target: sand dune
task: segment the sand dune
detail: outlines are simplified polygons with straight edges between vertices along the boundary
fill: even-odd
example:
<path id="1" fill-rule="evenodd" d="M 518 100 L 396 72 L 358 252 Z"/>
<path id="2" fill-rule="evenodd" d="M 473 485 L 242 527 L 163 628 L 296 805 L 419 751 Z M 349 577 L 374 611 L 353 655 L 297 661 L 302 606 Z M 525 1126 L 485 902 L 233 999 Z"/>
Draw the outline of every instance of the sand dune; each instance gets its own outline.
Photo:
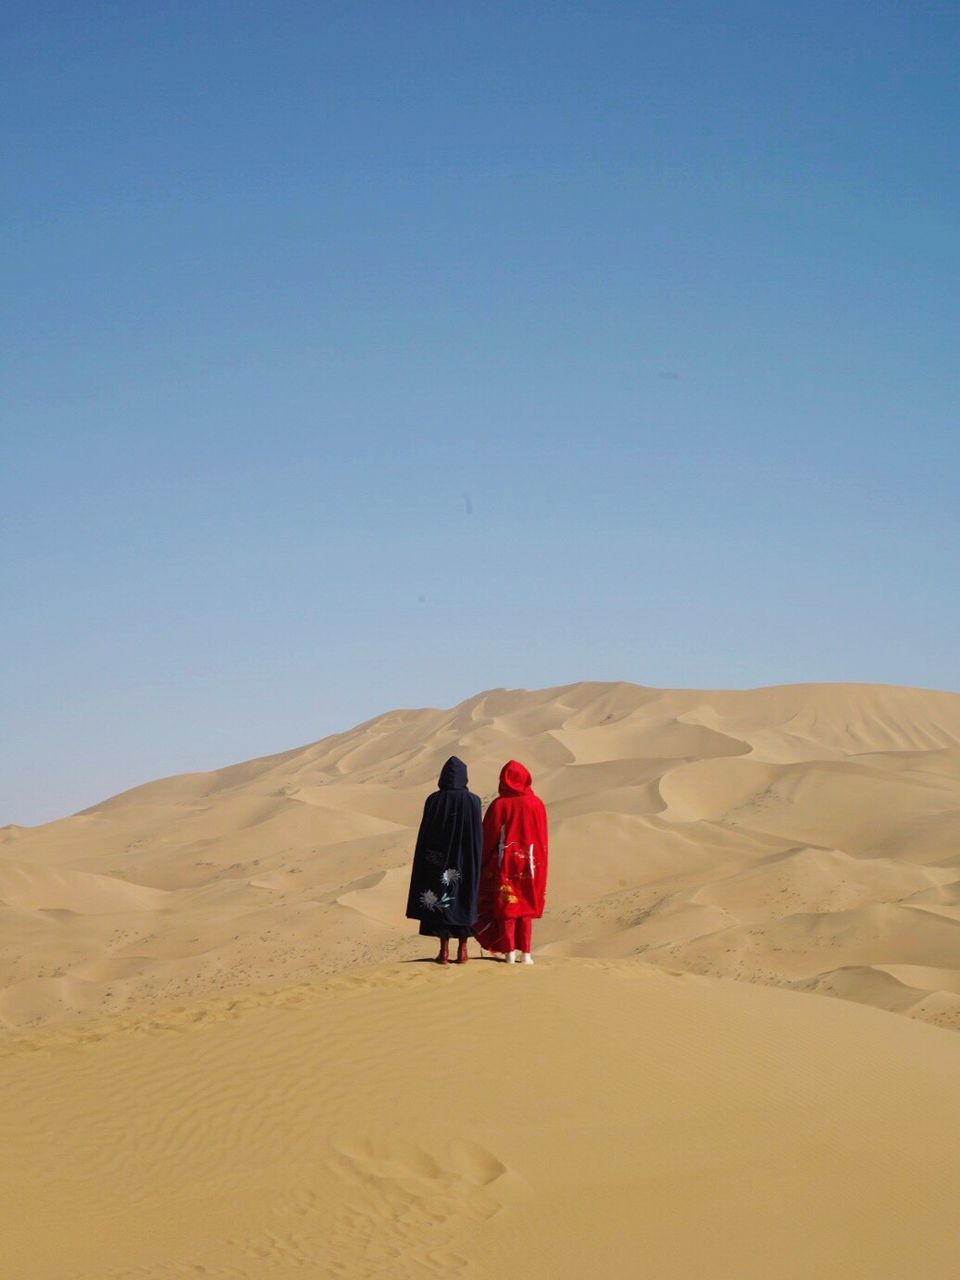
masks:
<path id="1" fill-rule="evenodd" d="M 6 1271 L 17 1280 L 115 1280 L 462 1277 L 489 1280 L 519 1266 L 534 1280 L 648 1274 L 663 1280 L 909 1280 L 951 1280 L 960 1270 L 957 1230 L 960 1027 L 960 695 L 870 686 L 808 686 L 716 693 L 591 684 L 532 692 L 493 690 L 450 710 L 397 711 L 315 744 L 216 771 L 152 782 L 46 827 L 0 830 L 0 1059 L 0 1219 Z M 463 971 L 416 963 L 426 950 L 402 915 L 412 840 L 425 795 L 451 751 L 469 760 L 473 787 L 489 798 L 507 756 L 526 760 L 552 813 L 552 872 L 548 913 L 537 929 L 538 966 L 524 971 L 477 959 Z"/>
<path id="2" fill-rule="evenodd" d="M 124 1280 L 198 1276 L 251 1280 L 454 1276 L 491 1280 L 521 1265 L 531 1280 L 646 1274 L 665 1280 L 810 1280 L 954 1280 L 960 1261 L 954 1209 L 960 1178 L 959 1036 L 855 1005 L 690 975 L 671 975 L 637 961 L 551 960 L 528 972 L 485 961 L 446 973 L 429 964 L 393 965 L 280 991 L 8 1037 L 2 1057 L 0 1219 L 6 1267 L 20 1280 Z"/>
<path id="3" fill-rule="evenodd" d="M 502 760 L 515 755 L 529 763 L 551 812 L 554 854 L 549 912 L 537 934 L 545 954 L 638 957 L 695 971 L 787 986 L 798 984 L 890 1009 L 891 966 L 912 966 L 911 1001 L 894 1003 L 912 1016 L 960 1027 L 951 1001 L 912 999 L 913 993 L 955 995 L 960 965 L 960 695 L 882 686 L 789 686 L 740 692 L 664 691 L 623 684 L 582 684 L 533 692 L 495 689 L 449 710 L 395 711 L 315 744 L 216 771 L 159 780 L 43 827 L 0 830 L 0 1021 L 13 1028 L 244 989 L 247 985 L 303 983 L 341 968 L 413 957 L 421 947 L 401 915 L 413 828 L 444 757 L 455 751 L 469 760 L 473 787 L 489 798 Z"/>

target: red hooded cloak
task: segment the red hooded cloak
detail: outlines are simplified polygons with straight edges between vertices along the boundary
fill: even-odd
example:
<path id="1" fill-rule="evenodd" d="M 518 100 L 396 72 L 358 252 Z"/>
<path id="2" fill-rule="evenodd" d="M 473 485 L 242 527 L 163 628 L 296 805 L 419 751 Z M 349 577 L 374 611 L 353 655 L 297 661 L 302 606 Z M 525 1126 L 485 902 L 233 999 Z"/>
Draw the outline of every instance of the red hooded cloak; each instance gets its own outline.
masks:
<path id="1" fill-rule="evenodd" d="M 520 917 L 540 918 L 543 914 L 548 871 L 548 832 L 545 805 L 532 790 L 532 775 L 521 763 L 511 760 L 501 770 L 498 797 L 490 804 L 483 821 L 484 844 L 476 937 L 487 951 L 506 951 L 501 925 L 504 919 Z"/>

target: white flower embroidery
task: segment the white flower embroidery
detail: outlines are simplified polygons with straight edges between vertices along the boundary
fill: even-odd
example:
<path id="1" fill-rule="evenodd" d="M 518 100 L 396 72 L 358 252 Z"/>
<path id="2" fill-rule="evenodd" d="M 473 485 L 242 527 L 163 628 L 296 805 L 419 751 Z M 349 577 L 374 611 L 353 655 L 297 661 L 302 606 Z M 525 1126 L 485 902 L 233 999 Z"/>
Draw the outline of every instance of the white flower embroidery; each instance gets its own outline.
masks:
<path id="1" fill-rule="evenodd" d="M 422 892 L 420 896 L 420 902 L 424 907 L 432 909 L 436 907 L 438 900 L 437 896 L 432 890 L 428 889 Z"/>
<path id="2" fill-rule="evenodd" d="M 441 878 L 444 885 L 456 885 L 459 881 L 461 877 L 459 870 L 452 868 L 448 868 L 443 873 Z"/>

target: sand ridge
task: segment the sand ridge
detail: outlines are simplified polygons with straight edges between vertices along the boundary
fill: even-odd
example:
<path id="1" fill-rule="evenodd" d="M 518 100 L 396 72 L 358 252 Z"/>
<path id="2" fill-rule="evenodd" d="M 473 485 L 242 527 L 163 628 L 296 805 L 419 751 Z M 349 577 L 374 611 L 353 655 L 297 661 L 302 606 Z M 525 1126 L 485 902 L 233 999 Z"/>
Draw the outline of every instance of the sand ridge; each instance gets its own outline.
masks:
<path id="1" fill-rule="evenodd" d="M 648 1274 L 662 1280 L 953 1280 L 960 1268 L 954 1206 L 960 1189 L 960 1035 L 960 714 L 960 696 L 872 686 L 809 686 L 717 693 L 592 684 L 537 691 L 492 690 L 449 710 L 395 712 L 316 744 L 209 773 L 159 780 L 43 828 L 0 830 L 0 1229 L 5 1267 L 16 1280 L 416 1280 L 433 1275 L 492 1280 L 519 1269 L 533 1280 Z M 479 959 L 444 971 L 402 916 L 413 836 L 425 795 L 451 751 L 469 760 L 473 786 L 488 799 L 505 757 L 525 759 L 551 812 L 553 880 L 532 970 Z"/>
<path id="2" fill-rule="evenodd" d="M 960 1036 L 855 1005 L 663 970 L 637 961 L 556 960 L 522 971 L 486 960 L 446 972 L 429 963 L 394 964 L 284 990 L 13 1035 L 2 1058 L 0 1224 L 7 1263 L 19 1280 L 160 1280 L 199 1276 L 238 1280 L 288 1280 L 301 1275 L 378 1280 L 446 1276 L 490 1280 L 519 1263 L 532 1280 L 618 1274 L 629 1257 L 660 1278 L 882 1280 L 952 1280 L 960 1263 L 954 1208 L 960 1173 L 958 1149 Z"/>

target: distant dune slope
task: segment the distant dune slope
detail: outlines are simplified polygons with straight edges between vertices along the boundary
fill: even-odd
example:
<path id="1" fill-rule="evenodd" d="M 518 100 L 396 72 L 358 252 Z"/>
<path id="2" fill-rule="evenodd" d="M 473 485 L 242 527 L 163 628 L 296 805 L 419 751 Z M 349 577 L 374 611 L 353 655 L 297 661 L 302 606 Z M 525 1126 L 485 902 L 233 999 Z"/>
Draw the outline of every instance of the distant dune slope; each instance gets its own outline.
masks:
<path id="1" fill-rule="evenodd" d="M 0 1024 L 13 1028 L 226 991 L 307 981 L 338 969 L 411 957 L 424 949 L 402 914 L 413 831 L 443 760 L 454 751 L 468 761 L 473 788 L 489 799 L 502 761 L 513 755 L 528 763 L 552 816 L 553 880 L 536 944 L 548 956 L 638 957 L 669 967 L 833 994 L 960 1029 L 960 695 L 884 685 L 798 685 L 743 691 L 676 691 L 591 682 L 537 691 L 493 690 L 449 710 L 396 711 L 309 746 L 209 773 L 162 779 L 40 828 L 0 830 Z"/>

